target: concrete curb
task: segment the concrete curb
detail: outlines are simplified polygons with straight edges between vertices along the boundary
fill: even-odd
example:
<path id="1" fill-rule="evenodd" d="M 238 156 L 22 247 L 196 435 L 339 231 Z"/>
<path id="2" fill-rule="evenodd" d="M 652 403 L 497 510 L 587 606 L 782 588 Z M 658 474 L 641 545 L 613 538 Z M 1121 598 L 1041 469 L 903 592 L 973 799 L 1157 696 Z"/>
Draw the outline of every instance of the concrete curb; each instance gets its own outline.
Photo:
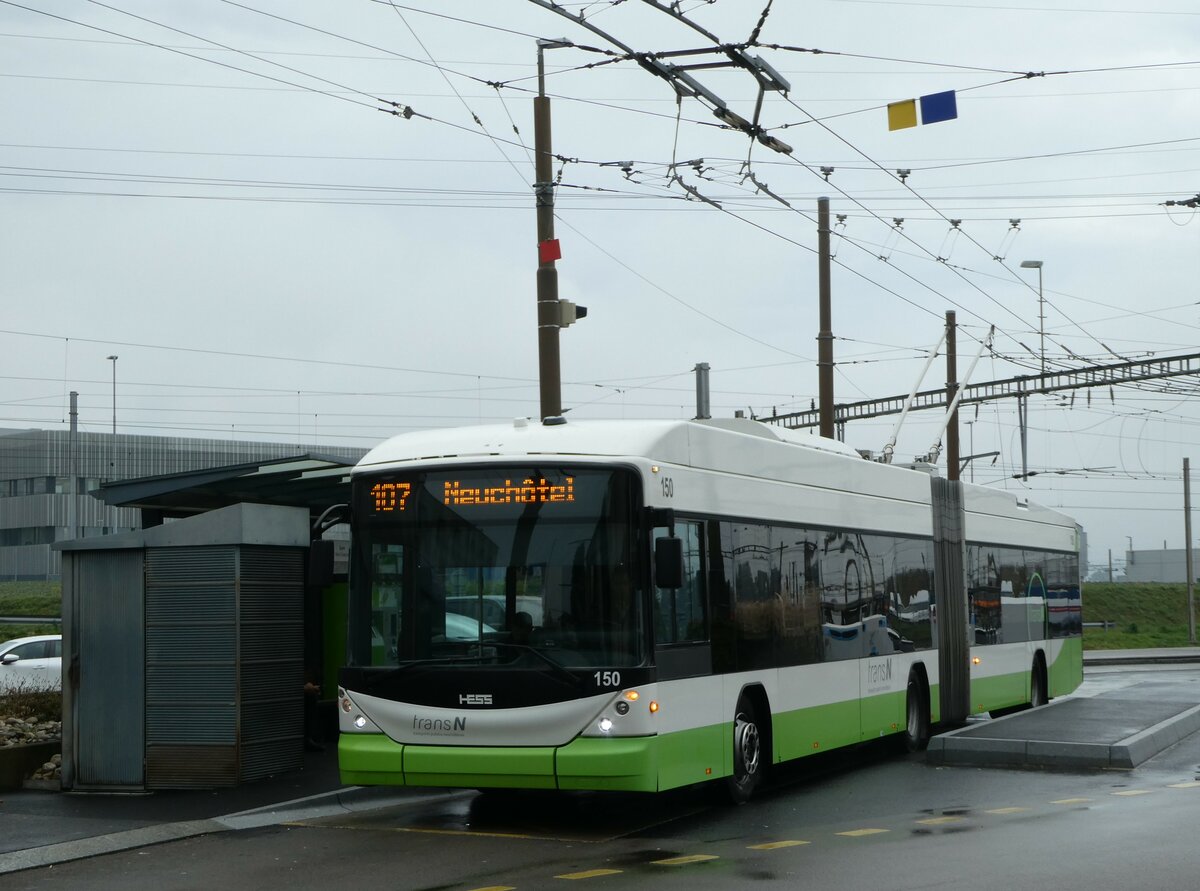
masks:
<path id="1" fill-rule="evenodd" d="M 1119 742 L 1113 746 L 1113 760 L 1119 758 L 1127 762 L 1116 766 L 1133 768 L 1200 729 L 1200 704 Z"/>
<path id="2" fill-rule="evenodd" d="M 1175 647 L 1171 648 L 1124 650 L 1089 650 L 1083 652 L 1083 663 L 1085 668 L 1092 666 L 1134 666 L 1144 664 L 1154 665 L 1169 664 L 1192 664 L 1200 662 L 1200 647 Z"/>
<path id="3" fill-rule="evenodd" d="M 0 854 L 0 875 L 214 833 L 250 829 L 304 820 L 310 820 L 473 794 L 459 790 L 421 794 L 410 791 L 379 794 L 377 789 L 365 787 L 347 787 L 341 789 L 263 807 L 207 819 L 185 821 L 142 827 L 125 831 Z"/>
<path id="4" fill-rule="evenodd" d="M 76 860 L 219 831 L 223 828 L 216 820 L 197 820 L 150 826 L 126 831 L 43 846 L 0 855 L 0 874 L 4 874 Z"/>
<path id="5" fill-rule="evenodd" d="M 1084 667 L 1103 666 L 1127 666 L 1177 664 L 1194 664 L 1200 661 L 1197 656 L 1186 654 L 1181 655 L 1168 655 L 1140 657 L 1134 660 L 1117 656 L 1095 656 L 1084 659 Z"/>

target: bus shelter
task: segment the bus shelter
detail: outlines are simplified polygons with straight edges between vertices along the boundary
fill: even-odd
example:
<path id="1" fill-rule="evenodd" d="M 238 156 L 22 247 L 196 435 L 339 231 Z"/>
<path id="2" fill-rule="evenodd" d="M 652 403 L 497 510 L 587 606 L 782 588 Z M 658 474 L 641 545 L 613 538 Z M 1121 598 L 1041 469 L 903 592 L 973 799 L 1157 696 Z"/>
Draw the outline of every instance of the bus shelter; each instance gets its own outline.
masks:
<path id="1" fill-rule="evenodd" d="M 302 767 L 306 732 L 305 681 L 319 683 L 327 700 L 317 707 L 327 718 L 344 652 L 344 565 L 331 572 L 338 542 L 323 540 L 313 523 L 328 506 L 347 499 L 350 459 L 306 454 L 181 474 L 108 483 L 93 494 L 110 505 L 140 508 L 143 528 L 131 533 L 73 540 L 57 546 L 63 551 L 63 788 L 83 791 L 226 787 Z M 321 578 L 313 582 L 313 564 L 322 564 Z"/>

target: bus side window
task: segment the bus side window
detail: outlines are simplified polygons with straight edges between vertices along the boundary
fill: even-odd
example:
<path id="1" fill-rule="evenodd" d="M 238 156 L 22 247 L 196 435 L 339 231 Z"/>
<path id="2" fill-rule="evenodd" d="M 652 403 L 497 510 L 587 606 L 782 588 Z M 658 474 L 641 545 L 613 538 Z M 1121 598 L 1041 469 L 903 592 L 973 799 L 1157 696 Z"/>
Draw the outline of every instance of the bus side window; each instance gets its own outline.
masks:
<path id="1" fill-rule="evenodd" d="M 704 641 L 708 639 L 707 618 L 705 614 L 704 577 L 699 522 L 676 522 L 676 534 L 683 542 L 684 559 L 683 584 L 679 589 L 655 589 L 654 608 L 655 641 L 657 645 Z"/>

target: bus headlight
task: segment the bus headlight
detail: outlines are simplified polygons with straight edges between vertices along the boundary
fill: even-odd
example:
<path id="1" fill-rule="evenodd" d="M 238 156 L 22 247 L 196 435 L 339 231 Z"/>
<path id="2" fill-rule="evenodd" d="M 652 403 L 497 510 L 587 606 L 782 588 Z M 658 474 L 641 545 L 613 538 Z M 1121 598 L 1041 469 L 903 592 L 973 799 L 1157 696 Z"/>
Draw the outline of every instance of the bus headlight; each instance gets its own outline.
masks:
<path id="1" fill-rule="evenodd" d="M 613 724 L 612 719 L 605 717 L 599 721 L 598 728 L 602 733 L 607 734 L 612 730 Z"/>

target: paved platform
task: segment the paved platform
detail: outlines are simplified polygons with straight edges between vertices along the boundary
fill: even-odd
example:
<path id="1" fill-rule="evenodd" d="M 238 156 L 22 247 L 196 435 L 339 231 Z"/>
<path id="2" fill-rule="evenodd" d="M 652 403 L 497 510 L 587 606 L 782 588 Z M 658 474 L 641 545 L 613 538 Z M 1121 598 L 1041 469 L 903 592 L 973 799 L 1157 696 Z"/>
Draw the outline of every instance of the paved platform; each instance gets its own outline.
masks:
<path id="1" fill-rule="evenodd" d="M 1062 698 L 1047 705 L 997 719 L 973 719 L 967 726 L 932 737 L 927 754 L 930 763 L 951 765 L 1016 766 L 1055 769 L 1132 769 L 1200 729 L 1200 688 L 1194 683 L 1163 680 L 1161 676 L 1143 682 L 1133 673 L 1118 687 Z M 1085 654 L 1085 688 L 1087 669 L 1200 664 L 1200 647 L 1157 650 L 1121 651 L 1092 651 Z"/>
<path id="2" fill-rule="evenodd" d="M 1200 704 L 1151 701 L 1113 697 L 1100 697 L 1089 699 L 1067 699 L 1014 715 L 978 723 L 933 737 L 926 756 L 931 763 L 1054 768 L 1133 768 L 1200 729 Z"/>

